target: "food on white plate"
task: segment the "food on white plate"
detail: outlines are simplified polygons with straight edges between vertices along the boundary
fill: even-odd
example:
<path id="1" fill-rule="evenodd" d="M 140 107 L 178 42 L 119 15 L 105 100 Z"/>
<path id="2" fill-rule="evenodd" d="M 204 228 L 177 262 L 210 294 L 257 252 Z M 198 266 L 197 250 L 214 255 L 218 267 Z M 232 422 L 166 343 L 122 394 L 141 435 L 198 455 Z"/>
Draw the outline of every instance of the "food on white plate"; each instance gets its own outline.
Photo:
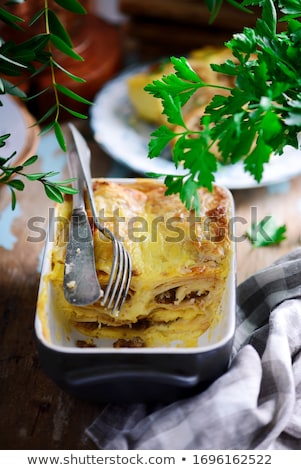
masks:
<path id="1" fill-rule="evenodd" d="M 165 124 L 170 125 L 166 120 L 166 116 L 162 114 L 163 108 L 160 100 L 154 97 L 144 90 L 145 86 L 151 83 L 155 80 L 160 80 L 163 75 L 168 75 L 174 72 L 174 68 L 170 61 L 163 61 L 155 64 L 152 64 L 143 71 L 134 74 L 127 79 L 127 87 L 129 99 L 138 117 L 157 125 Z M 228 86 L 233 86 L 233 77 L 215 72 L 211 68 L 210 64 L 220 64 L 229 59 L 235 60 L 228 48 L 222 47 L 207 46 L 193 51 L 187 57 L 189 63 L 198 75 L 202 78 L 204 82 L 215 85 Z M 198 122 L 205 107 L 217 92 L 217 88 L 208 87 L 204 87 L 197 91 L 183 108 L 183 117 L 190 116 L 192 113 L 198 117 Z M 218 89 L 218 94 L 228 94 L 227 90 Z"/>

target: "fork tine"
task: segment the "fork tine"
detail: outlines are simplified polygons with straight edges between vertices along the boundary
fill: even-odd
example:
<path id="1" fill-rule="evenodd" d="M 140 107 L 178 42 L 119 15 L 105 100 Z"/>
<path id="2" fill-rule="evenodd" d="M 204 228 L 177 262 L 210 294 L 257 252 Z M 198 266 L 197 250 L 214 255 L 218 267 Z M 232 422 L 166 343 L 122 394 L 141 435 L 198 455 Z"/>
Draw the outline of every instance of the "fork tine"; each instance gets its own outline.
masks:
<path id="1" fill-rule="evenodd" d="M 131 257 L 121 242 L 119 242 L 110 230 L 101 226 L 96 219 L 96 226 L 106 237 L 110 239 L 113 245 L 113 258 L 111 272 L 107 286 L 103 297 L 100 303 L 108 309 L 111 309 L 111 314 L 118 315 L 119 311 L 120 311 L 127 296 L 131 279 L 131 269 L 132 271 Z M 116 292 L 119 287 L 119 291 L 116 298 Z"/>
<path id="2" fill-rule="evenodd" d="M 118 267 L 115 278 L 114 282 L 114 286 L 112 291 L 110 294 L 110 299 L 107 305 L 107 307 L 109 310 L 112 306 L 118 287 L 120 287 L 121 278 L 124 271 L 124 256 L 122 256 L 123 251 L 122 248 L 121 244 L 117 242 L 118 250 Z"/>
<path id="3" fill-rule="evenodd" d="M 111 272 L 108 284 L 106 288 L 104 296 L 101 301 L 102 305 L 106 305 L 111 290 L 114 282 L 115 282 L 116 277 L 119 267 L 119 245 L 117 239 L 114 237 L 110 237 L 113 245 L 113 258 Z"/>
<path id="4" fill-rule="evenodd" d="M 128 292 L 130 284 L 132 272 L 132 265 L 131 258 L 129 254 L 125 249 L 124 252 L 126 260 L 126 264 L 127 268 L 124 272 L 124 274 L 122 282 L 122 287 L 124 287 L 120 289 L 120 293 L 118 301 L 120 301 L 119 305 L 118 306 L 118 314 L 121 309 L 127 297 Z"/>
<path id="5" fill-rule="evenodd" d="M 123 259 L 123 275 L 121 280 L 119 284 L 119 292 L 115 300 L 114 304 L 112 308 L 112 314 L 118 314 L 122 307 L 124 302 L 126 299 L 129 287 L 131 276 L 131 261 L 128 253 L 120 243 L 120 250 L 122 251 Z"/>

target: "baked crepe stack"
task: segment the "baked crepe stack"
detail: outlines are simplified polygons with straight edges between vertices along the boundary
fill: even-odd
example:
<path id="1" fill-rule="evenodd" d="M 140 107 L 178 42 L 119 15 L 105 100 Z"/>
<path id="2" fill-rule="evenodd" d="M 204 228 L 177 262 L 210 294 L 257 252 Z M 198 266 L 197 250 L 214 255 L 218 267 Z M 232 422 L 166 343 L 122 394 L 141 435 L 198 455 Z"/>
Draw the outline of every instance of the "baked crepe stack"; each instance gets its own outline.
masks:
<path id="1" fill-rule="evenodd" d="M 198 216 L 184 207 L 177 195 L 165 196 L 166 187 L 160 182 L 148 179 L 139 179 L 125 184 L 103 180 L 94 180 L 94 195 L 96 206 L 102 220 L 124 243 L 132 258 L 133 274 L 128 297 L 119 315 L 113 316 L 102 306 L 100 301 L 86 307 L 79 307 L 66 303 L 63 292 L 63 278 L 66 244 L 66 221 L 70 218 L 72 207 L 70 198 L 58 208 L 56 235 L 52 255 L 52 269 L 49 276 L 55 309 L 65 321 L 87 336 L 113 339 L 115 347 L 153 347 L 167 345 L 176 345 L 190 347 L 197 346 L 198 337 L 219 319 L 221 304 L 230 267 L 231 247 L 228 230 L 231 207 L 231 198 L 227 190 L 215 186 L 212 193 L 200 188 L 201 212 Z M 110 275 L 112 257 L 112 245 L 95 230 L 94 235 L 96 266 L 100 284 L 104 290 Z"/>

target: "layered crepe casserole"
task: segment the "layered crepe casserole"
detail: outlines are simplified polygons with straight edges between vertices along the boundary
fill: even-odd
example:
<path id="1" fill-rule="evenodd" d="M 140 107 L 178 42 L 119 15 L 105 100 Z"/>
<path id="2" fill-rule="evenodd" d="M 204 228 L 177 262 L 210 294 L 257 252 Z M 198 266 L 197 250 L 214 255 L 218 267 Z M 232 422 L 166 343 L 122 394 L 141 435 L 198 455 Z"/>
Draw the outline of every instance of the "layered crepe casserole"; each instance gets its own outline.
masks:
<path id="1" fill-rule="evenodd" d="M 197 347 L 199 337 L 219 320 L 232 254 L 232 246 L 229 234 L 229 222 L 232 208 L 231 197 L 226 189 L 214 186 L 212 193 L 205 189 L 199 189 L 201 209 L 199 214 L 187 210 L 177 195 L 165 196 L 165 185 L 157 180 L 145 179 L 135 179 L 124 182 L 98 179 L 93 181 L 95 204 L 101 220 L 124 244 L 132 258 L 132 278 L 128 296 L 121 310 L 117 315 L 113 315 L 101 305 L 101 299 L 92 305 L 80 307 L 69 304 L 64 298 L 63 279 L 68 227 L 72 209 L 72 200 L 67 196 L 64 203 L 57 206 L 54 243 L 51 255 L 51 269 L 47 276 L 46 282 L 51 288 L 53 304 L 66 328 L 72 328 L 91 338 L 110 339 L 115 347 L 155 347 L 168 346 Z M 100 284 L 103 290 L 108 282 L 112 260 L 112 243 L 103 239 L 93 225 L 91 219 L 94 241 L 96 268 Z"/>

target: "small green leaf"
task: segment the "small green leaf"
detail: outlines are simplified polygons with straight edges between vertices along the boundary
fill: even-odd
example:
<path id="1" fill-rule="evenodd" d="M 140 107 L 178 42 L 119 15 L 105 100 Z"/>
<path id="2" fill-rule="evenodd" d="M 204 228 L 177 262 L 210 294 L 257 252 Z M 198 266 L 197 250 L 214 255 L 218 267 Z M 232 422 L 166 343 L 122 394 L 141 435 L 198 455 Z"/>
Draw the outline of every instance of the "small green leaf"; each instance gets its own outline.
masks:
<path id="1" fill-rule="evenodd" d="M 249 172 L 253 176 L 257 182 L 260 182 L 262 178 L 264 169 L 264 165 L 269 161 L 271 154 L 272 148 L 266 144 L 260 136 L 259 136 L 256 143 L 255 147 L 252 151 L 246 158 L 244 162 L 244 166 L 245 170 Z"/>
<path id="2" fill-rule="evenodd" d="M 38 11 L 38 12 L 34 14 L 29 23 L 30 26 L 32 26 L 39 18 L 45 14 L 45 10 L 44 8 Z"/>
<path id="3" fill-rule="evenodd" d="M 179 126 L 185 127 L 185 123 L 183 117 L 181 108 L 181 104 L 180 97 L 178 96 L 172 96 L 168 93 L 162 92 L 162 100 L 163 110 L 164 114 L 166 114 L 168 122 L 172 124 L 181 125 Z"/>
<path id="4" fill-rule="evenodd" d="M 48 10 L 48 18 L 49 22 L 50 32 L 54 34 L 58 37 L 71 48 L 73 48 L 73 45 L 70 37 L 67 31 L 61 22 L 58 16 L 52 10 Z"/>
<path id="5" fill-rule="evenodd" d="M 209 24 L 213 23 L 215 19 L 219 12 L 223 2 L 223 0 L 205 0 L 205 2 L 210 12 Z"/>
<path id="6" fill-rule="evenodd" d="M 10 186 L 11 192 L 11 206 L 12 210 L 15 210 L 16 204 L 16 195 L 14 189 L 11 187 Z"/>
<path id="7" fill-rule="evenodd" d="M 159 178 L 164 176 L 165 178 L 166 176 L 166 174 L 151 172 L 146 172 L 146 176 L 148 176 L 150 178 Z"/>
<path id="8" fill-rule="evenodd" d="M 9 138 L 11 134 L 2 134 L 4 135 L 0 136 L 0 147 L 1 147 L 5 146 L 6 142 L 5 141 Z"/>
<path id="9" fill-rule="evenodd" d="M 16 179 L 9 181 L 8 184 L 11 188 L 12 187 L 17 190 L 22 191 L 23 191 L 24 187 L 24 185 L 23 181 Z"/>
<path id="10" fill-rule="evenodd" d="M 198 214 L 200 210 L 200 203 L 198 193 L 199 184 L 196 182 L 191 178 L 189 178 L 184 184 L 181 191 L 180 192 L 180 198 L 181 200 L 189 210 L 193 208 L 195 209 Z"/>
<path id="11" fill-rule="evenodd" d="M 181 79 L 200 84 L 204 84 L 204 82 L 201 78 L 192 68 L 189 63 L 188 59 L 184 57 L 177 58 L 173 56 L 171 58 L 172 65 L 173 64 L 176 71 L 176 75 L 178 75 Z"/>
<path id="12" fill-rule="evenodd" d="M 59 189 L 62 193 L 69 194 L 74 194 L 78 193 L 78 190 L 69 186 L 63 186 L 56 183 L 55 184 L 57 189 Z"/>
<path id="13" fill-rule="evenodd" d="M 33 181 L 39 180 L 45 177 L 45 175 L 48 175 L 44 173 L 33 173 L 31 174 L 27 174 L 25 175 L 28 180 Z"/>
<path id="14" fill-rule="evenodd" d="M 61 104 L 60 106 L 69 113 L 73 116 L 80 119 L 87 119 L 88 117 L 88 116 L 73 110 Z"/>
<path id="15" fill-rule="evenodd" d="M 54 60 L 53 59 L 53 64 L 70 78 L 76 82 L 81 83 L 85 83 L 86 81 L 86 80 L 82 78 L 75 75 L 69 71 L 67 70 L 60 64 Z"/>
<path id="16" fill-rule="evenodd" d="M 15 85 L 10 82 L 7 80 L 2 78 L 2 85 L 4 86 L 4 90 L 6 94 L 7 93 L 13 96 L 14 96 L 24 99 L 22 98 L 26 98 L 26 93 Z"/>
<path id="17" fill-rule="evenodd" d="M 75 178 L 68 178 L 70 179 L 66 179 L 61 181 L 56 181 L 55 184 L 58 185 L 64 185 L 64 186 L 71 183 L 77 179 Z"/>
<path id="18" fill-rule="evenodd" d="M 85 104 L 90 105 L 92 104 L 92 102 L 82 97 L 76 93 L 64 86 L 59 84 L 55 84 L 55 85 L 58 90 L 59 91 L 69 97 L 75 100 Z"/>
<path id="19" fill-rule="evenodd" d="M 280 243 L 286 239 L 286 233 L 287 229 L 285 225 L 278 226 L 275 220 L 272 216 L 267 216 L 258 223 L 259 224 L 252 223 L 251 230 L 247 232 L 247 237 L 251 242 L 253 246 L 258 247 L 263 247 L 267 246 L 276 245 Z"/>
<path id="20" fill-rule="evenodd" d="M 0 61 L 8 62 L 13 65 L 17 67 L 26 68 L 26 65 L 25 65 L 21 63 L 11 59 L 11 58 L 8 57 L 3 55 L 4 54 L 0 54 Z"/>
<path id="21" fill-rule="evenodd" d="M 175 175 L 167 175 L 164 180 L 165 183 L 167 187 L 165 195 L 166 194 L 167 195 L 181 193 L 183 186 L 183 182 L 184 176 L 180 175 L 179 176 Z"/>
<path id="22" fill-rule="evenodd" d="M 23 165 L 24 167 L 29 166 L 33 164 L 38 160 L 38 156 L 37 155 L 33 155 L 35 156 L 32 156 L 23 163 Z"/>
<path id="23" fill-rule="evenodd" d="M 44 189 L 47 196 L 47 197 L 56 202 L 62 203 L 64 200 L 60 190 L 55 187 L 54 185 L 50 184 L 44 184 Z"/>
<path id="24" fill-rule="evenodd" d="M 284 0 L 280 2 L 279 1 L 282 11 L 285 13 L 289 15 L 293 15 L 296 14 L 300 17 L 301 11 L 300 1 L 298 0 Z"/>
<path id="25" fill-rule="evenodd" d="M 270 36 L 274 36 L 276 32 L 276 12 L 275 8 L 274 3 L 272 0 L 268 0 L 264 2 L 263 3 L 262 18 L 262 22 L 265 24 L 266 32 Z"/>
<path id="26" fill-rule="evenodd" d="M 26 41 L 19 46 L 18 45 L 18 50 L 21 51 L 25 49 L 26 53 L 45 54 L 44 48 L 46 47 L 49 42 L 50 38 L 50 35 L 46 33 L 42 33 L 40 34 L 36 34 Z"/>
<path id="27" fill-rule="evenodd" d="M 55 0 L 56 3 L 62 7 L 74 13 L 81 14 L 86 14 L 86 11 L 79 1 L 75 0 Z"/>
<path id="28" fill-rule="evenodd" d="M 273 138 L 278 135 L 278 134 L 283 132 L 283 129 L 280 123 L 280 120 L 278 116 L 272 111 L 268 111 L 263 117 L 261 122 L 260 129 L 261 134 L 264 138 L 265 142 L 268 142 Z"/>
<path id="29" fill-rule="evenodd" d="M 24 98 L 25 103 L 26 102 L 29 102 L 33 100 L 34 100 L 39 97 L 45 93 L 49 90 L 49 87 L 48 87 L 44 89 L 35 94 L 29 95 L 31 96 L 26 96 L 26 98 Z"/>
<path id="30" fill-rule="evenodd" d="M 54 122 L 51 122 L 49 123 L 43 127 L 39 133 L 40 136 L 44 135 L 48 132 L 54 128 Z"/>
<path id="31" fill-rule="evenodd" d="M 55 176 L 59 174 L 59 172 L 51 171 L 47 172 L 44 174 L 45 179 L 46 178 L 47 178 Z"/>
<path id="32" fill-rule="evenodd" d="M 14 28 L 19 29 L 23 29 L 17 24 L 20 22 L 24 22 L 24 19 L 12 14 L 5 9 L 0 7 L 0 19 Z"/>
<path id="33" fill-rule="evenodd" d="M 195 82 L 189 81 L 182 77 L 174 73 L 168 75 L 164 75 L 161 80 L 154 80 L 152 83 L 145 86 L 144 90 L 150 93 L 155 97 L 163 100 L 168 95 L 173 99 L 178 99 L 181 105 L 181 106 L 185 105 L 198 88 L 205 86 L 204 82 L 201 80 Z"/>
<path id="34" fill-rule="evenodd" d="M 48 110 L 41 118 L 37 120 L 37 124 L 40 125 L 44 122 L 55 112 L 57 108 L 55 104 L 48 109 Z"/>
<path id="35" fill-rule="evenodd" d="M 163 150 L 168 144 L 176 135 L 171 129 L 164 125 L 162 125 L 157 129 L 153 132 L 151 134 L 151 139 L 149 142 L 149 152 L 148 154 L 149 158 L 153 158 L 160 155 Z"/>
<path id="36" fill-rule="evenodd" d="M 54 130 L 56 138 L 61 148 L 64 152 L 67 150 L 64 135 L 62 129 L 60 125 L 56 120 L 54 123 Z"/>
<path id="37" fill-rule="evenodd" d="M 233 34 L 232 39 L 224 44 L 233 50 L 235 56 L 238 55 L 237 52 L 245 54 L 251 54 L 255 52 L 257 45 L 257 41 L 256 34 L 254 30 L 250 28 L 244 28 L 244 33 L 237 33 Z"/>
<path id="38" fill-rule="evenodd" d="M 80 55 L 75 52 L 73 48 L 72 48 L 64 41 L 59 37 L 52 33 L 51 35 L 50 33 L 50 39 L 52 43 L 58 50 L 62 52 L 66 55 L 76 60 L 83 61 L 83 59 Z"/>

